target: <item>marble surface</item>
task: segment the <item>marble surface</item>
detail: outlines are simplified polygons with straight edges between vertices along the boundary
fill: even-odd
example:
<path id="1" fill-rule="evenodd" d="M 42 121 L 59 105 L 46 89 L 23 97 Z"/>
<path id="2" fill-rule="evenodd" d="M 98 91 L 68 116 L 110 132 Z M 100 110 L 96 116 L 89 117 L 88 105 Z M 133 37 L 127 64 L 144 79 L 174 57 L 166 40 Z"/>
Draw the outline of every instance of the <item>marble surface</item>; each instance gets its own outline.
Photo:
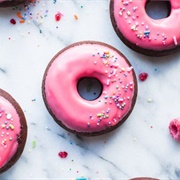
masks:
<path id="1" fill-rule="evenodd" d="M 169 134 L 168 126 L 171 119 L 176 117 L 180 117 L 180 85 L 179 81 L 180 73 L 180 52 L 169 56 L 157 58 L 144 56 L 131 50 L 122 43 L 117 37 L 112 27 L 109 15 L 109 0 L 39 0 L 36 4 L 31 4 L 27 7 L 21 6 L 13 8 L 0 9 L 0 87 L 8 92 L 18 101 L 25 113 L 29 129 L 27 142 L 23 154 L 17 163 L 10 169 L 6 172 L 0 175 L 0 179 L 18 179 L 53 179 L 68 180 L 82 178 L 89 180 L 111 180 L 128 179 L 134 177 L 143 176 L 164 179 L 180 179 L 180 143 L 174 141 Z M 149 74 L 147 81 L 142 82 L 138 81 L 139 90 L 136 104 L 132 113 L 126 122 L 116 130 L 106 135 L 91 138 L 83 137 L 78 137 L 69 133 L 57 125 L 47 111 L 43 102 L 41 92 L 41 84 L 44 71 L 49 61 L 60 50 L 71 43 L 83 40 L 95 40 L 107 43 L 117 48 L 127 57 L 134 67 L 137 77 L 141 71 Z M 63 159 L 57 155 L 62 151 L 66 151 L 69 155 Z M 54 17 L 58 11 L 62 14 L 61 20 L 57 22 Z M 12 18 L 16 20 L 15 26 L 9 22 Z M 25 18 L 25 22 L 21 19 Z"/>

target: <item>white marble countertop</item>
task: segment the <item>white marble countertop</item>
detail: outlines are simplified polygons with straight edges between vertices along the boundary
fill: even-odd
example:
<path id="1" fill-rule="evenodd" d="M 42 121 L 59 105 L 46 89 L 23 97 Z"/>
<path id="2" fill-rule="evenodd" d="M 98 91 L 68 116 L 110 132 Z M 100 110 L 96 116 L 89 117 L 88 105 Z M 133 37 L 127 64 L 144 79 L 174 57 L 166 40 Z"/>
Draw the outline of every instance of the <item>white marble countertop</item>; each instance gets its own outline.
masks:
<path id="1" fill-rule="evenodd" d="M 28 125 L 28 139 L 23 154 L 16 164 L 6 172 L 0 175 L 0 179 L 24 179 L 53 179 L 68 180 L 82 178 L 89 180 L 113 180 L 126 179 L 139 176 L 143 176 L 164 179 L 180 179 L 180 143 L 175 142 L 171 137 L 169 133 L 168 127 L 170 120 L 176 117 L 180 117 L 180 84 L 178 78 L 180 78 L 180 52 L 170 56 L 162 57 L 158 58 L 141 55 L 131 50 L 122 43 L 117 36 L 112 27 L 109 15 L 109 0 L 42 0 L 34 5 L 30 4 L 28 8 L 23 7 L 0 9 L 0 87 L 8 92 L 18 101 L 25 113 Z M 91 138 L 81 137 L 81 138 L 69 133 L 57 125 L 47 111 L 43 102 L 41 92 L 41 84 L 44 71 L 48 63 L 57 52 L 66 46 L 74 42 L 83 40 L 93 40 L 105 42 L 117 48 L 127 57 L 134 67 L 137 77 L 141 71 L 149 74 L 147 81 L 142 82 L 138 81 L 139 88 L 137 102 L 132 113 L 126 122 L 116 130 L 106 135 Z M 60 21 L 56 22 L 54 17 L 57 12 L 63 13 Z M 66 151 L 69 155 L 63 159 L 57 155 L 62 151 Z M 20 23 L 21 17 L 16 15 L 19 11 L 25 19 L 25 23 Z M 12 18 L 16 20 L 15 26 L 9 22 Z"/>

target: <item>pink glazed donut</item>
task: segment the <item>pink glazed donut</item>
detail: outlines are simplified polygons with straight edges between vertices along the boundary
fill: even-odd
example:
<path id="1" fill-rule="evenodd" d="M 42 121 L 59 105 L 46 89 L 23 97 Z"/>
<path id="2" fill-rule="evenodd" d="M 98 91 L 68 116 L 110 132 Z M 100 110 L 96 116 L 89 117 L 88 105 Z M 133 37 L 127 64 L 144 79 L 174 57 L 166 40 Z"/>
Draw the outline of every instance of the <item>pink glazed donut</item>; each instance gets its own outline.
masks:
<path id="1" fill-rule="evenodd" d="M 126 58 L 116 49 L 104 43 L 92 41 L 85 41 L 81 42 L 78 42 L 67 47 L 60 51 L 49 63 L 44 74 L 42 89 L 43 98 L 46 106 L 50 113 L 58 124 L 69 131 L 79 135 L 91 136 L 103 134 L 112 131 L 124 122 L 130 114 L 135 104 L 137 93 L 137 84 L 134 70 Z M 95 78 L 101 82 L 102 86 L 102 92 L 97 99 L 89 101 L 81 97 L 77 89 L 78 82 L 85 77 Z"/>
<path id="2" fill-rule="evenodd" d="M 20 106 L 19 105 L 11 95 L 4 91 L 4 90 L 0 89 L 0 174 L 6 171 L 12 166 L 14 165 L 21 155 L 23 151 L 26 142 L 27 134 L 27 126 L 25 117 L 23 112 Z"/>
<path id="3" fill-rule="evenodd" d="M 140 53 L 151 56 L 161 56 L 170 54 L 174 52 L 178 49 L 180 42 L 180 32 L 179 28 L 180 24 L 180 0 L 169 0 L 170 8 L 169 6 L 170 11 L 170 15 L 166 18 L 155 20 L 149 17 L 146 12 L 145 7 L 149 0 L 110 0 L 110 14 L 112 23 L 115 30 L 120 39 L 129 47 L 134 50 Z"/>
<path id="4" fill-rule="evenodd" d="M 24 2 L 26 1 L 24 0 L 0 0 L 0 7 L 6 7 L 15 6 Z"/>

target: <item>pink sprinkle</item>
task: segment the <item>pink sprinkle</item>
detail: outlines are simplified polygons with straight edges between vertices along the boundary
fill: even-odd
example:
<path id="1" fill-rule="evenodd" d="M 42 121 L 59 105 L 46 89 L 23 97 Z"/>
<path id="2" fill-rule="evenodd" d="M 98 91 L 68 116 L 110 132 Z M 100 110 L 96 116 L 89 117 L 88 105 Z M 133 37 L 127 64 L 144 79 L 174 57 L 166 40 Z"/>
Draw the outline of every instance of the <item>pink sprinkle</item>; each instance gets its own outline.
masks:
<path id="1" fill-rule="evenodd" d="M 66 158 L 68 154 L 66 151 L 62 151 L 58 153 L 58 156 L 62 158 Z"/>
<path id="2" fill-rule="evenodd" d="M 180 118 L 178 118 L 171 120 L 171 121 L 169 125 L 169 130 L 172 137 L 173 138 L 177 141 L 180 141 Z"/>
<path id="3" fill-rule="evenodd" d="M 144 73 L 140 73 L 139 76 L 139 80 L 144 81 L 147 79 L 148 75 L 146 72 L 142 72 Z"/>

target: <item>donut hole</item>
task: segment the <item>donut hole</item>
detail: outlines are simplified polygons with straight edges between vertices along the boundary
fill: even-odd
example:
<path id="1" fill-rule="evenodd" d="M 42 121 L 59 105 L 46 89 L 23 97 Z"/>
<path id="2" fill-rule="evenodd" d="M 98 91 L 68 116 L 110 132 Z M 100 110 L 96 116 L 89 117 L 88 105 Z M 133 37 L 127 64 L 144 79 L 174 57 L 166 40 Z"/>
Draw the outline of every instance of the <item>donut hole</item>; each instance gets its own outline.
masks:
<path id="1" fill-rule="evenodd" d="M 84 77 L 82 78 L 78 81 L 77 88 L 79 95 L 84 99 L 90 101 L 92 101 L 98 98 L 99 98 L 102 93 L 102 91 L 103 87 L 101 82 L 97 79 L 92 77 Z"/>
<path id="2" fill-rule="evenodd" d="M 162 1 L 158 0 L 148 0 L 145 7 L 146 12 L 149 17 L 156 20 L 166 18 L 170 15 L 171 11 L 171 5 L 169 1 L 169 0 L 164 1 L 160 0 Z"/>

